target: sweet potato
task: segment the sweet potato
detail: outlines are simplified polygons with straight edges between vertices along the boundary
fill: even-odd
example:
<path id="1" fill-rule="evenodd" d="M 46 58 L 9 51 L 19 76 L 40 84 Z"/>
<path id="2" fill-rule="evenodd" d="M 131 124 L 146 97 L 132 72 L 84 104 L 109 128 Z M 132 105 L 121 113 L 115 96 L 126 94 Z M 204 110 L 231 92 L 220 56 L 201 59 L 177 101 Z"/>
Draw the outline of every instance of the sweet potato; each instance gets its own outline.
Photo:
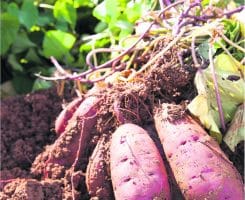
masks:
<path id="1" fill-rule="evenodd" d="M 123 199 L 132 200 L 161 199 L 170 199 L 170 190 L 166 170 L 159 152 L 154 143 L 150 137 L 145 130 L 138 126 L 133 124 L 123 124 L 113 133 L 111 142 L 110 151 L 110 163 L 112 184 L 113 186 L 115 198 L 119 200 Z"/>
<path id="2" fill-rule="evenodd" d="M 216 200 L 230 199 L 243 200 L 243 186 L 240 175 L 235 168 L 222 151 L 216 141 L 208 135 L 202 127 L 189 116 L 186 114 L 181 112 L 178 106 L 167 104 L 163 104 L 161 108 L 157 110 L 154 118 L 157 131 L 167 158 L 177 182 L 182 192 L 183 196 L 187 199 L 218 199 Z"/>
<path id="3" fill-rule="evenodd" d="M 80 105 L 72 117 L 69 121 L 68 126 L 63 134 L 62 133 L 52 146 L 52 147 L 49 153 L 49 157 L 45 165 L 52 165 L 57 164 L 66 167 L 70 167 L 75 161 L 79 156 L 82 156 L 82 154 L 86 148 L 90 138 L 92 137 L 91 133 L 93 129 L 96 124 L 97 118 L 97 111 L 100 99 L 94 96 L 90 96 L 85 99 Z"/>
<path id="4" fill-rule="evenodd" d="M 86 184 L 90 197 L 96 197 L 100 199 L 105 199 L 105 200 L 109 199 L 113 196 L 111 183 L 108 171 L 109 171 L 108 158 L 109 156 L 107 155 L 109 148 L 108 140 L 105 136 L 101 136 L 95 148 L 91 157 L 90 157 L 86 172 Z"/>
<path id="5" fill-rule="evenodd" d="M 76 99 L 75 99 L 66 106 L 62 111 L 57 118 L 55 122 L 55 130 L 58 135 L 60 135 L 65 129 L 67 125 L 69 120 L 72 116 L 77 108 L 81 103 L 82 102 L 82 98 L 78 98 Z"/>

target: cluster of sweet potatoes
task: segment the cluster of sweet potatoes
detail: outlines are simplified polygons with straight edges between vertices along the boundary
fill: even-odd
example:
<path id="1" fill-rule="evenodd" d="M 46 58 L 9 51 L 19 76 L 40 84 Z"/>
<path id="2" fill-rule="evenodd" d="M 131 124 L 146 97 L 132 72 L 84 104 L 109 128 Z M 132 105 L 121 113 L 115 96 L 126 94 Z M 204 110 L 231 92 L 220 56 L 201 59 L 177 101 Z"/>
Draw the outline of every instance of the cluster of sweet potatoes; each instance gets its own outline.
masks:
<path id="1" fill-rule="evenodd" d="M 111 133 L 98 134 L 98 139 L 84 171 L 85 175 L 86 188 L 90 197 L 100 199 L 134 200 L 167 199 L 172 199 L 171 189 L 169 182 L 169 174 L 172 174 L 182 194 L 184 199 L 208 199 L 221 200 L 225 199 L 240 200 L 244 198 L 243 182 L 239 174 L 233 165 L 222 151 L 216 141 L 208 135 L 204 129 L 193 119 L 176 105 L 168 104 L 165 103 L 160 106 L 155 107 L 153 114 L 154 122 L 158 137 L 162 145 L 166 158 L 164 162 L 159 150 L 147 130 L 125 120 L 121 120 L 122 123 Z M 44 177 L 53 177 L 52 167 L 56 165 L 62 166 L 66 169 L 72 168 L 75 172 L 87 152 L 87 148 L 95 133 L 96 125 L 98 118 L 98 112 L 102 99 L 97 95 L 89 95 L 81 99 L 77 99 L 72 102 L 64 109 L 56 120 L 55 129 L 59 136 L 48 153 L 43 172 Z M 171 167 L 171 173 L 169 171 L 167 165 Z M 115 110 L 116 117 L 120 114 Z M 62 148 L 62 154 L 58 149 Z"/>

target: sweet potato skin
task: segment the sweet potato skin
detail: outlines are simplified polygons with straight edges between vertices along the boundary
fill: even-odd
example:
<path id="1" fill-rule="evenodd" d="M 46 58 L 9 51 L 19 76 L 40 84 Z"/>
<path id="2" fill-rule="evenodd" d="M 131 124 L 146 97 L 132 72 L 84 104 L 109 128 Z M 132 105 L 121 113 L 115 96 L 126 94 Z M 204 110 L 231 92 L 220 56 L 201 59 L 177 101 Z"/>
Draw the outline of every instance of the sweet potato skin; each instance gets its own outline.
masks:
<path id="1" fill-rule="evenodd" d="M 228 199 L 232 199 L 240 200 L 244 199 L 243 184 L 239 174 L 235 168 L 222 151 L 216 141 L 208 135 L 202 127 L 189 116 L 186 113 L 173 120 L 169 119 L 169 109 L 170 105 L 164 104 L 154 117 L 157 131 L 165 152 L 167 158 L 177 182 L 182 192 L 183 196 L 187 199 L 215 199 L 219 200 Z"/>
<path id="2" fill-rule="evenodd" d="M 123 199 L 132 200 L 155 199 L 170 199 L 170 192 L 168 180 L 166 170 L 159 152 L 154 143 L 145 130 L 138 126 L 133 124 L 123 124 L 113 133 L 111 142 L 110 151 L 110 163 L 112 184 L 113 186 L 115 198 L 119 200 Z"/>
<path id="3" fill-rule="evenodd" d="M 109 163 L 107 162 L 108 158 L 108 152 L 109 148 L 108 139 L 106 136 L 102 135 L 99 140 L 89 160 L 89 163 L 86 170 L 86 184 L 90 197 L 96 197 L 100 199 L 105 199 L 103 200 L 111 199 L 113 196 L 111 183 L 109 175 Z"/>
<path id="4" fill-rule="evenodd" d="M 49 168 L 48 165 L 53 165 L 57 164 L 61 166 L 67 167 L 71 167 L 71 166 L 79 156 L 82 156 L 90 138 L 92 137 L 91 133 L 95 126 L 97 121 L 97 110 L 99 105 L 100 99 L 94 96 L 90 96 L 85 99 L 80 105 L 77 109 L 72 117 L 69 121 L 68 127 L 66 129 L 52 145 L 52 149 L 49 153 L 49 157 L 47 161 L 46 160 L 47 169 Z M 79 155 L 77 155 L 78 151 L 80 152 Z"/>
<path id="5" fill-rule="evenodd" d="M 59 135 L 64 132 L 65 129 L 68 123 L 68 122 L 73 115 L 76 110 L 81 103 L 82 102 L 82 98 L 79 98 L 75 99 L 66 106 L 62 111 L 57 118 L 55 122 L 55 130 L 58 135 Z"/>

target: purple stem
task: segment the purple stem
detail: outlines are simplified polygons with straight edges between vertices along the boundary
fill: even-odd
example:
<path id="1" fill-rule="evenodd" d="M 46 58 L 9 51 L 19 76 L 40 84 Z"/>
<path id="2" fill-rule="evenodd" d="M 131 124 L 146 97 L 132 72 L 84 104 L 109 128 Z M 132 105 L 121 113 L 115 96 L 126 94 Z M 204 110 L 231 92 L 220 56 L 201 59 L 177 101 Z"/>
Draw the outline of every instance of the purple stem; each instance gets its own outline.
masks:
<path id="1" fill-rule="evenodd" d="M 63 68 L 53 56 L 51 56 L 50 59 L 51 61 L 59 72 L 64 75 L 68 75 L 70 74 L 66 72 Z"/>
<path id="2" fill-rule="evenodd" d="M 200 6 L 201 5 L 200 2 L 196 2 L 191 4 L 190 5 L 186 10 L 186 11 L 183 12 L 180 16 L 178 24 L 180 24 L 182 22 L 186 15 L 188 15 L 188 14 L 192 8 L 197 7 L 195 6 Z"/>
<path id="3" fill-rule="evenodd" d="M 218 86 L 217 80 L 215 72 L 213 60 L 212 55 L 212 48 L 210 45 L 209 50 L 209 55 L 210 65 L 211 69 L 212 77 L 214 84 L 216 99 L 217 104 L 218 108 L 220 121 L 221 127 L 224 133 L 226 130 L 224 115 L 222 105 L 221 99 Z"/>
<path id="4" fill-rule="evenodd" d="M 182 52 L 178 52 L 177 55 L 179 62 L 181 66 L 184 66 L 184 64 Z"/>
<path id="5" fill-rule="evenodd" d="M 185 18 L 191 18 L 199 21 L 206 22 L 208 18 L 209 19 L 214 17 L 214 15 L 208 15 L 198 16 L 188 15 L 184 15 Z"/>
<path id="6" fill-rule="evenodd" d="M 190 21 L 184 21 L 180 23 L 182 24 L 179 24 L 176 31 L 176 35 L 179 33 L 182 27 L 192 24 L 192 25 L 196 24 L 196 21 L 194 20 Z"/>
<path id="7" fill-rule="evenodd" d="M 215 15 L 211 15 L 195 16 L 187 14 L 183 14 L 183 17 L 188 18 L 192 18 L 196 20 L 206 22 L 207 20 L 215 17 Z M 242 11 L 244 8 L 244 6 L 241 6 L 233 10 L 222 14 L 222 16 L 226 16 L 228 19 L 232 14 Z"/>
<path id="8" fill-rule="evenodd" d="M 119 51 L 123 51 L 123 49 L 114 49 L 102 48 L 98 48 L 100 49 L 96 49 L 89 52 L 86 57 L 86 63 L 91 69 L 95 69 L 98 68 L 94 66 L 91 62 L 91 58 L 94 54 L 101 53 L 110 52 Z"/>
<path id="9" fill-rule="evenodd" d="M 241 6 L 231 11 L 227 12 L 222 15 L 224 15 L 228 18 L 230 18 L 232 14 L 242 11 L 245 7 L 245 6 Z"/>

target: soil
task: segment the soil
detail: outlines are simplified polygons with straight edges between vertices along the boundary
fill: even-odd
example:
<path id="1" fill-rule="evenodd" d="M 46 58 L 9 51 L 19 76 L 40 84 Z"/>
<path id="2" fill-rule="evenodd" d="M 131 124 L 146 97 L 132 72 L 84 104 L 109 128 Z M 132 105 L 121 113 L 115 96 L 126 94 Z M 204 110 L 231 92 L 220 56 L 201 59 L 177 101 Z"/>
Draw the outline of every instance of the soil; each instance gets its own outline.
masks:
<path id="1" fill-rule="evenodd" d="M 69 196 L 65 194 L 65 185 L 63 180 L 41 180 L 29 171 L 36 157 L 44 150 L 45 146 L 54 142 L 57 137 L 54 131 L 54 123 L 56 118 L 61 111 L 63 103 L 71 101 L 73 95 L 68 90 L 63 97 L 58 96 L 55 88 L 46 90 L 33 93 L 9 98 L 2 100 L 1 105 L 1 173 L 0 184 L 2 192 L 0 192 L 0 199 L 62 199 L 63 196 Z"/>

